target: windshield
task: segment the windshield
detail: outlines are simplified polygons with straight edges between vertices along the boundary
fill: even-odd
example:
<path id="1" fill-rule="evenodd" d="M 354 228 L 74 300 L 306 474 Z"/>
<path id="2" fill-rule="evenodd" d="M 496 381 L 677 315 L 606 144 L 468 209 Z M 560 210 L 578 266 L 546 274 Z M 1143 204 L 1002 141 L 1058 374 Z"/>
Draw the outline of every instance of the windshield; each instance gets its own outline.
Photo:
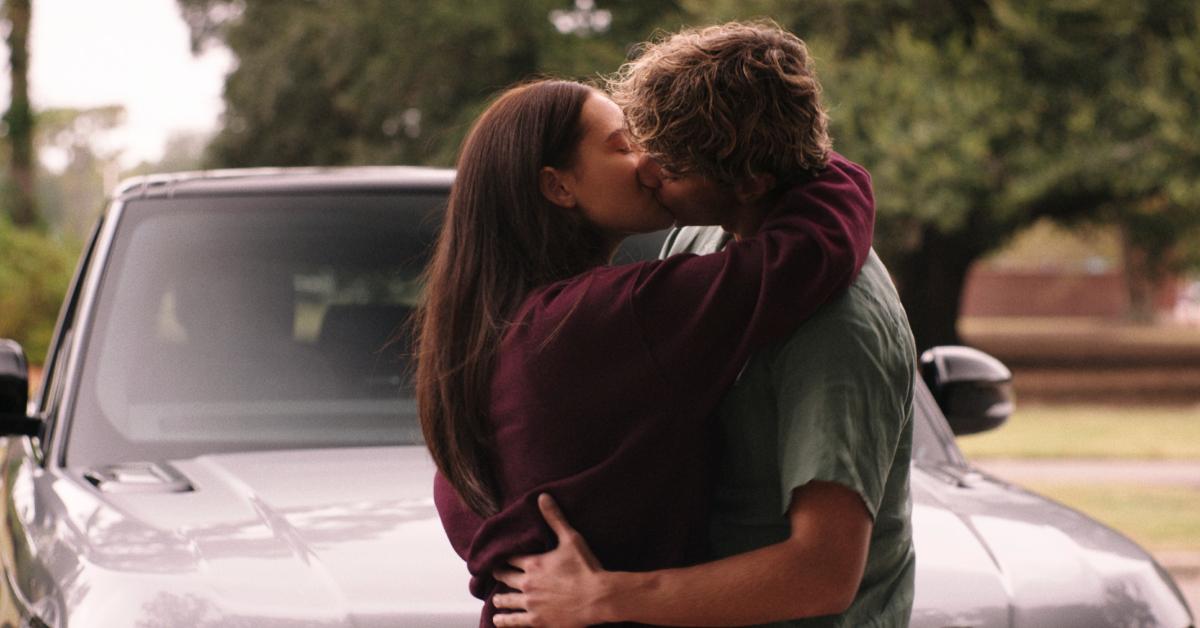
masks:
<path id="1" fill-rule="evenodd" d="M 101 286 L 70 427 L 67 463 L 89 466 L 119 462 L 183 458 L 215 452 L 297 447 L 411 444 L 420 442 L 410 377 L 406 323 L 419 296 L 419 277 L 436 231 L 445 194 L 361 194 L 191 198 L 132 201 L 125 206 Z"/>

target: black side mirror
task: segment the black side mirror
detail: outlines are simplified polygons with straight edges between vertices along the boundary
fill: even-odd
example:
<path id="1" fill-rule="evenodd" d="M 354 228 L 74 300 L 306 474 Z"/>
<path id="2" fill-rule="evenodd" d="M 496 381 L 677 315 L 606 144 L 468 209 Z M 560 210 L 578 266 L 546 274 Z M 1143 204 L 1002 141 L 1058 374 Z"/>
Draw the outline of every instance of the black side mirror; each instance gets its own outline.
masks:
<path id="1" fill-rule="evenodd" d="M 994 357 L 973 348 L 961 346 L 940 346 L 925 351 L 920 358 L 921 374 L 947 419 L 955 435 L 973 434 L 994 429 L 1003 424 L 1014 411 L 1014 398 L 1011 371 Z"/>
<path id="2" fill-rule="evenodd" d="M 0 338 L 0 436 L 13 435 L 39 435 L 42 421 L 26 416 L 28 399 L 28 367 L 24 353 L 20 345 L 14 341 Z"/>

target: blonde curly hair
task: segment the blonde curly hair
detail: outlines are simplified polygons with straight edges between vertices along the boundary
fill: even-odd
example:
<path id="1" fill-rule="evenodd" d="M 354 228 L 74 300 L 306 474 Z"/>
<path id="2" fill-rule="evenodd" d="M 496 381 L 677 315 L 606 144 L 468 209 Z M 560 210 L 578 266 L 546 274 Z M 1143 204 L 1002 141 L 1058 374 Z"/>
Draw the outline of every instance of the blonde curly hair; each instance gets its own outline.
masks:
<path id="1" fill-rule="evenodd" d="M 639 56 L 606 80 L 613 99 L 623 108 L 631 135 L 668 170 L 681 174 L 696 173 L 731 185 L 752 175 L 772 174 L 781 185 L 803 179 L 826 166 L 832 146 L 828 131 L 828 116 L 821 104 L 821 91 L 806 44 L 771 20 L 734 22 L 665 35 L 646 45 Z"/>

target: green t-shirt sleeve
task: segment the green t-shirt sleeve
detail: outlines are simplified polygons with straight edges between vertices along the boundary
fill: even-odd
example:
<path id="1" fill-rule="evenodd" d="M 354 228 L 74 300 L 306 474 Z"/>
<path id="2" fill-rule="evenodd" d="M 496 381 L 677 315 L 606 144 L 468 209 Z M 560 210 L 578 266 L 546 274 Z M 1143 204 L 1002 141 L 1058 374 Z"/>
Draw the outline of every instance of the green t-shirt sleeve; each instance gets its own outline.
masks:
<path id="1" fill-rule="evenodd" d="M 887 365 L 892 361 L 881 358 L 881 347 L 872 344 L 870 333 L 856 333 L 855 322 L 835 316 L 819 316 L 807 323 L 783 346 L 773 362 L 773 374 L 778 393 L 780 484 L 782 511 L 789 509 L 793 490 L 815 480 L 838 483 L 859 494 L 874 521 L 881 503 L 887 480 L 906 421 L 912 417 L 905 407 L 904 385 L 911 390 L 912 382 Z"/>

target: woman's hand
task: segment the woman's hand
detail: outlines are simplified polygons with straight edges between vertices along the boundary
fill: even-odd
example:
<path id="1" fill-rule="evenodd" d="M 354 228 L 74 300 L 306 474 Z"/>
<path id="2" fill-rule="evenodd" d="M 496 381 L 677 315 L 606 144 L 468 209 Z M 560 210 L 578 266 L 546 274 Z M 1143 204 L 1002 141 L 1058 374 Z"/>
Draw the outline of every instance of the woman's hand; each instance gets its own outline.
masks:
<path id="1" fill-rule="evenodd" d="M 557 536 L 558 547 L 548 553 L 517 557 L 508 562 L 514 569 L 497 570 L 494 578 L 517 591 L 493 595 L 493 604 L 502 611 L 494 616 L 495 626 L 575 627 L 614 621 L 608 615 L 606 601 L 609 597 L 606 572 L 592 553 L 585 540 L 568 522 L 552 498 L 543 492 L 538 499 L 538 506 L 544 518 Z"/>

